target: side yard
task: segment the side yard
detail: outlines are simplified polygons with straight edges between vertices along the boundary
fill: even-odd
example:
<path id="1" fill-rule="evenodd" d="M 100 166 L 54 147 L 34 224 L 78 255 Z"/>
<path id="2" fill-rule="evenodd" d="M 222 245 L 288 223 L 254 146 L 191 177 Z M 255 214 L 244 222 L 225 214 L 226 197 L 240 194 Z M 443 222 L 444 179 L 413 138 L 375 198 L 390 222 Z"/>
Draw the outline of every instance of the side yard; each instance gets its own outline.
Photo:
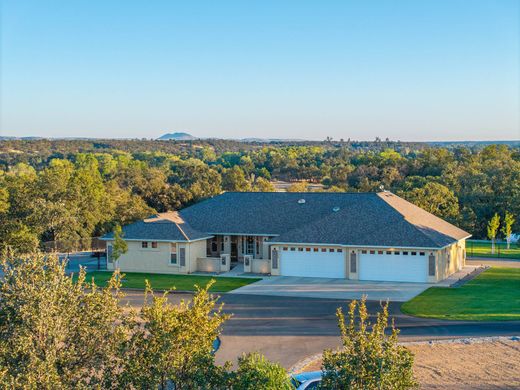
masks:
<path id="1" fill-rule="evenodd" d="M 145 289 L 145 280 L 148 280 L 154 290 L 165 290 L 173 288 L 180 291 L 195 291 L 195 285 L 204 286 L 212 279 L 216 281 L 209 291 L 214 292 L 227 292 L 238 288 L 261 280 L 260 278 L 246 278 L 226 277 L 195 275 L 172 275 L 144 273 L 128 273 L 124 273 L 124 277 L 122 283 L 123 288 Z M 99 271 L 87 273 L 87 278 L 90 282 L 92 278 L 98 286 L 105 286 L 113 272 Z"/>
<path id="2" fill-rule="evenodd" d="M 492 267 L 462 286 L 457 288 L 431 287 L 422 293 L 401 306 L 401 311 L 406 314 L 421 317 L 429 317 L 443 319 L 485 321 L 520 320 L 520 268 L 512 268 Z"/>
<path id="3" fill-rule="evenodd" d="M 500 258 L 520 259 L 520 248 L 519 244 L 511 244 L 509 249 L 507 249 L 507 244 L 504 242 L 500 242 L 495 244 L 495 253 L 491 253 L 491 241 L 471 240 L 466 240 L 466 252 L 468 257 Z"/>
<path id="4" fill-rule="evenodd" d="M 501 338 L 490 342 L 480 342 L 476 340 L 472 342 L 444 342 L 405 344 L 415 355 L 414 364 L 414 373 L 420 384 L 420 388 L 424 390 L 450 389 L 457 390 L 484 389 L 511 389 L 518 388 L 520 367 L 520 342 Z M 322 359 L 319 357 L 304 368 L 303 371 L 312 371 L 321 370 Z"/>

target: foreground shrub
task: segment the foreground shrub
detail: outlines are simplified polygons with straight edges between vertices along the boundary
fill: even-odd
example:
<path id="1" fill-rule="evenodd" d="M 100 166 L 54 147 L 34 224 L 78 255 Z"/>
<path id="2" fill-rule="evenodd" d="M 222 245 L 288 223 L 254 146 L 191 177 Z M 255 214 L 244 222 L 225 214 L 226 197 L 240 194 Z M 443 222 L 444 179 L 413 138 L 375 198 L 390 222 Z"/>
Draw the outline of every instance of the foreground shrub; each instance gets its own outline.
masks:
<path id="1" fill-rule="evenodd" d="M 232 389 L 237 390 L 284 390 L 293 388 L 290 382 L 290 378 L 284 368 L 278 364 L 268 361 L 264 356 L 257 353 L 245 354 L 238 359 L 238 370 L 233 374 L 232 385 Z"/>
<path id="2" fill-rule="evenodd" d="M 81 271 L 76 281 L 65 274 L 65 267 L 56 256 L 38 254 L 16 257 L 7 254 L 3 256 L 0 267 L 5 277 L 0 286 L 0 384 L 5 388 L 48 389 L 92 388 L 111 381 L 116 367 L 118 347 L 125 334 L 119 298 L 120 276 L 116 271 L 105 289 L 100 289 L 85 282 L 85 272 Z"/>
<path id="3" fill-rule="evenodd" d="M 340 307 L 337 311 L 338 322 L 341 333 L 342 348 L 336 351 L 328 350 L 324 351 L 322 368 L 323 374 L 322 389 L 349 389 L 358 390 L 385 389 L 412 389 L 418 386 L 413 374 L 413 354 L 407 349 L 397 343 L 398 332 L 392 323 L 390 335 L 385 334 L 388 324 L 388 303 L 382 306 L 382 311 L 378 313 L 375 324 L 370 324 L 365 299 L 359 302 L 354 300 L 349 306 L 348 324 Z M 356 327 L 356 310 L 359 320 Z"/>

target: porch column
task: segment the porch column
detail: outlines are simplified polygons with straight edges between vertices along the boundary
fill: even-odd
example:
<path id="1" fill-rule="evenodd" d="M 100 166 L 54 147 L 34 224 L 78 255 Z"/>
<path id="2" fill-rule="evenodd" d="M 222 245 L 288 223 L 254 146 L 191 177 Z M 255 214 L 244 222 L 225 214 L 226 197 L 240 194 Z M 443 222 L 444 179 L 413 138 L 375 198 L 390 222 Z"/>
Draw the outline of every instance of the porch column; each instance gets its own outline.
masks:
<path id="1" fill-rule="evenodd" d="M 224 241 L 224 247 L 223 254 L 230 254 L 231 252 L 231 241 L 230 236 L 226 236 L 228 235 L 222 237 L 222 238 Z"/>

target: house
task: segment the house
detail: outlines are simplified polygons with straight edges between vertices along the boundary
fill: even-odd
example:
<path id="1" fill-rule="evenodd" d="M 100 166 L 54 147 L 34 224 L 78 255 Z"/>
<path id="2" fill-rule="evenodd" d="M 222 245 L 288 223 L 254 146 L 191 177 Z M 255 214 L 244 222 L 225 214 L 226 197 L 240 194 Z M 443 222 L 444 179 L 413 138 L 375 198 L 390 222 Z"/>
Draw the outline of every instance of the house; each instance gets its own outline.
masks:
<path id="1" fill-rule="evenodd" d="M 224 273 L 236 264 L 243 263 L 244 272 L 290 276 L 338 278 L 375 281 L 437 282 L 460 270 L 465 264 L 465 241 L 470 234 L 412 204 L 390 192 L 384 191 L 379 193 L 328 193 L 324 192 L 290 193 L 228 192 L 205 200 L 177 212 L 162 213 L 124 227 L 123 232 L 129 251 L 119 258 L 117 266 L 124 272 L 142 272 L 186 274 L 198 271 Z M 111 253 L 114 234 L 108 234 L 102 238 L 107 241 L 107 252 Z M 107 267 L 112 270 L 115 265 L 109 262 Z"/>

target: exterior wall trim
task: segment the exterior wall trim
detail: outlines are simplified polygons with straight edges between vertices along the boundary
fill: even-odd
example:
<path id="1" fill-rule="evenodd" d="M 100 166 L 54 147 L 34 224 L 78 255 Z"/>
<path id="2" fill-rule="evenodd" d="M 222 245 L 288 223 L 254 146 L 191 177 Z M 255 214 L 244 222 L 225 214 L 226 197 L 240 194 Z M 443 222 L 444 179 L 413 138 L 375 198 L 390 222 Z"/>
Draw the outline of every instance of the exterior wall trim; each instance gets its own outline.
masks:
<path id="1" fill-rule="evenodd" d="M 204 240 L 206 240 L 210 238 L 213 238 L 213 236 L 206 236 L 208 237 L 197 238 L 199 239 L 187 240 L 163 240 L 151 238 L 135 238 L 129 239 L 122 237 L 124 241 L 145 241 L 152 242 L 150 241 L 160 242 L 181 243 L 186 243 L 199 241 Z M 114 238 L 100 238 L 100 240 L 107 241 L 114 241 Z"/>
<path id="2" fill-rule="evenodd" d="M 333 247 L 356 248 L 379 248 L 388 250 L 397 249 L 416 249 L 435 250 L 439 250 L 452 245 L 458 242 L 458 240 L 444 247 L 427 247 L 405 246 L 389 246 L 391 245 L 386 246 L 366 245 L 354 245 L 322 243 L 314 243 L 292 242 L 274 242 L 268 241 L 269 244 L 276 245 L 286 245 L 291 246 L 289 245 L 300 246 L 322 246 Z"/>

